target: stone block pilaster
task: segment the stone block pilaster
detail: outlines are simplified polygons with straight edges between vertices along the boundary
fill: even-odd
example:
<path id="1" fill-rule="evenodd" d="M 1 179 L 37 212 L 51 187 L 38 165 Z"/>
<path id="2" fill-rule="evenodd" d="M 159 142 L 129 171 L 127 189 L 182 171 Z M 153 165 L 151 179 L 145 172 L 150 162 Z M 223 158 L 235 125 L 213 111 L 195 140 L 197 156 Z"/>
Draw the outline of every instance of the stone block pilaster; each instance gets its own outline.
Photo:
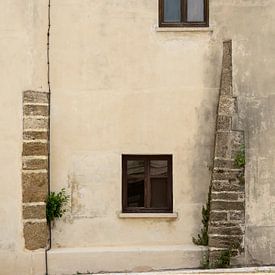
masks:
<path id="1" fill-rule="evenodd" d="M 49 138 L 49 94 L 45 92 L 29 91 L 25 91 L 23 94 L 23 139 L 22 162 L 22 186 L 23 220 L 24 226 L 23 231 L 25 242 L 25 248 L 29 250 L 34 250 L 47 247 L 49 235 L 46 217 L 46 200 L 48 192 L 48 184 Z"/>

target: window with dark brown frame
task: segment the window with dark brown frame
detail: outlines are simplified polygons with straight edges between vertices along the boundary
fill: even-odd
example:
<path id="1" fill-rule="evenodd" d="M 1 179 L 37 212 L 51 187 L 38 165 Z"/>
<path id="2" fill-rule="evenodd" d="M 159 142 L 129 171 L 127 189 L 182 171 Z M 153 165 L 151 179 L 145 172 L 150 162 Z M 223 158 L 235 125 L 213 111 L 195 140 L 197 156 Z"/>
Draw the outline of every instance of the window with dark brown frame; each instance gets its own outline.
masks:
<path id="1" fill-rule="evenodd" d="M 159 0 L 159 26 L 162 27 L 209 27 L 209 0 Z"/>
<path id="2" fill-rule="evenodd" d="M 172 155 L 122 155 L 122 209 L 124 213 L 137 213 L 141 212 L 150 213 L 169 213 L 173 211 L 172 188 Z"/>

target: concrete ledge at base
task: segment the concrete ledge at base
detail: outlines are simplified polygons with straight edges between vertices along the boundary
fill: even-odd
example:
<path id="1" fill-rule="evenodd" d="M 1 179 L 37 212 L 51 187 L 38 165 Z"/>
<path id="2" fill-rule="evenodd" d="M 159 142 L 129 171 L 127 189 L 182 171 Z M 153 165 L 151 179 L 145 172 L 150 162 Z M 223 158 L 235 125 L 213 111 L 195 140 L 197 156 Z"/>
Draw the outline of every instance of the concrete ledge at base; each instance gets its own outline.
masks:
<path id="1" fill-rule="evenodd" d="M 161 275 L 181 275 L 190 274 L 194 275 L 198 274 L 217 275 L 215 274 L 223 275 L 221 274 L 229 275 L 227 274 L 241 275 L 245 274 L 245 275 L 258 273 L 259 274 L 275 274 L 275 266 L 271 267 L 267 266 L 268 267 L 248 267 L 242 268 L 222 269 L 200 270 L 196 269 L 174 270 L 170 270 L 154 272 L 146 272 L 138 273 L 134 272 L 130 274 L 133 275 L 154 275 L 152 274 Z M 117 274 L 124 275 L 130 275 L 127 273 L 112 273 L 113 275 Z M 110 275 L 110 273 L 99 273 L 101 274 L 100 275 L 109 274 Z M 93 275 L 99 275 L 98 273 Z"/>
<path id="2" fill-rule="evenodd" d="M 33 251 L 19 251 L 1 250 L 0 248 L 0 274 L 7 275 L 45 275 L 45 253 L 44 249 Z"/>
<path id="3" fill-rule="evenodd" d="M 84 273 L 88 271 L 93 273 L 100 272 L 140 272 L 161 270 L 187 268 L 199 268 L 202 255 L 207 248 L 193 245 L 174 245 L 172 246 L 144 246 L 110 247 L 76 248 L 61 248 L 51 249 L 48 253 L 49 275 L 76 274 L 77 272 Z"/>

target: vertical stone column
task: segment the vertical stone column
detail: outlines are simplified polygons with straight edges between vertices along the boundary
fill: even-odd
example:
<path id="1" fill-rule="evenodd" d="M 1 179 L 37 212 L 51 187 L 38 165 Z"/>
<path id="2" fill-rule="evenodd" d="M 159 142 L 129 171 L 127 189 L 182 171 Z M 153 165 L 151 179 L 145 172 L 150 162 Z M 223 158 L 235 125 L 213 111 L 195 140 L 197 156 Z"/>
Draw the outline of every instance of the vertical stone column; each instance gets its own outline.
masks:
<path id="1" fill-rule="evenodd" d="M 23 141 L 22 164 L 22 181 L 23 203 L 23 215 L 25 246 L 26 249 L 33 250 L 47 247 L 49 233 L 46 218 L 46 206 L 45 202 L 48 192 L 48 149 L 49 119 L 48 115 L 49 105 L 49 94 L 45 92 L 25 91 L 23 94 Z"/>
<path id="2" fill-rule="evenodd" d="M 216 132 L 215 137 L 214 168 L 213 166 L 212 179 L 210 191 L 210 215 L 208 231 L 209 237 L 209 255 L 210 265 L 215 266 L 215 263 L 224 250 L 232 249 L 233 255 L 237 255 L 242 252 L 244 245 L 244 223 L 245 201 L 244 168 L 237 167 L 235 163 L 236 156 L 244 142 L 244 136 L 243 131 L 235 130 L 232 124 L 237 113 L 236 103 L 236 99 L 233 95 L 232 86 L 232 41 L 225 41 L 223 47 L 223 58 L 220 93 L 218 107 Z"/>

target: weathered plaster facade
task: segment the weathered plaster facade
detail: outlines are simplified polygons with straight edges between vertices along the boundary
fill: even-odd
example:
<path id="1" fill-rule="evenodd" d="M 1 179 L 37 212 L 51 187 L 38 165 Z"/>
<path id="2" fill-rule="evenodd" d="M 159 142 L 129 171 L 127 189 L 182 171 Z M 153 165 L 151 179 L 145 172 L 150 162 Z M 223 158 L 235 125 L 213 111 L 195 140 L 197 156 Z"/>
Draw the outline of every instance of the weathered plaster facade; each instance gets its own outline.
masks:
<path id="1" fill-rule="evenodd" d="M 0 130 L 1 134 L 0 141 L 0 156 L 1 172 L 0 181 L 1 187 L 0 198 L 0 274 L 44 274 L 45 270 L 45 254 L 43 249 L 32 252 L 25 250 L 23 214 L 22 162 L 23 142 L 23 91 L 31 89 L 39 91 L 47 91 L 47 59 L 45 54 L 47 47 L 47 3 L 43 0 L 30 1 L 26 0 L 0 1 L 1 16 L 0 21 L 0 41 L 1 55 L 0 59 L 1 69 L 1 93 Z M 31 218 L 28 209 L 24 209 L 25 218 Z"/>
<path id="2" fill-rule="evenodd" d="M 244 252 L 243 265 L 269 265 L 275 263 L 275 200 L 274 175 L 275 94 L 274 90 L 275 44 L 275 2 L 271 0 L 210 0 L 210 28 L 205 30 L 161 30 L 157 28 L 158 0 L 57 0 L 52 0 L 51 11 L 50 56 L 50 75 L 52 92 L 51 111 L 51 190 L 59 190 L 64 186 L 71 195 L 70 211 L 65 218 L 57 222 L 52 232 L 52 248 L 48 254 L 49 274 L 59 274 L 82 271 L 146 270 L 150 269 L 198 267 L 203 249 L 192 244 L 192 237 L 200 231 L 201 207 L 206 201 L 211 176 L 216 115 L 222 65 L 222 44 L 224 40 L 232 39 L 233 63 L 233 90 L 238 99 L 239 127 L 244 130 L 247 160 L 246 171 L 246 206 Z M 22 207 L 22 184 L 21 180 L 23 116 L 22 92 L 28 90 L 47 92 L 47 51 L 48 1 L 11 0 L 0 3 L 3 16 L 0 20 L 2 83 L 0 138 L 1 187 L 0 238 L 0 265 L 5 274 L 43 274 L 45 266 L 43 249 L 32 252 L 25 250 L 23 215 L 33 220 L 33 213 Z M 178 215 L 177 219 L 161 218 L 121 218 L 121 156 L 123 154 L 173 154 L 174 211 Z"/>

